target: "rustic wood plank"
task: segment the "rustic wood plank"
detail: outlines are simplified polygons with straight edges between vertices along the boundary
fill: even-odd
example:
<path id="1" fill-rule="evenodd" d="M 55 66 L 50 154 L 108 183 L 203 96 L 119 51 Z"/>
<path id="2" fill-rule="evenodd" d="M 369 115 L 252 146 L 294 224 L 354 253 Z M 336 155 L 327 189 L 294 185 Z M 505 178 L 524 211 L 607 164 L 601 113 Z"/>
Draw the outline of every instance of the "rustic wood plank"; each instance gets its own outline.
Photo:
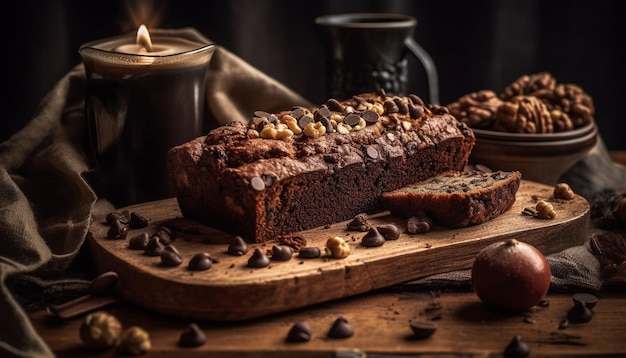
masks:
<path id="1" fill-rule="evenodd" d="M 174 223 L 187 227 L 185 232 L 173 244 L 185 259 L 179 267 L 167 267 L 162 265 L 159 257 L 145 256 L 143 252 L 128 249 L 128 240 L 111 240 L 106 238 L 109 227 L 100 219 L 92 223 L 90 241 L 95 266 L 101 272 L 112 270 L 119 274 L 118 284 L 120 293 L 130 301 L 155 311 L 178 316 L 209 320 L 238 321 L 291 310 L 315 304 L 358 294 L 435 274 L 469 268 L 477 252 L 490 243 L 512 237 L 534 245 L 545 254 L 553 253 L 585 242 L 588 237 L 589 223 L 589 203 L 578 195 L 573 201 L 552 201 L 558 215 L 554 220 L 544 220 L 520 214 L 524 208 L 533 207 L 538 199 L 551 200 L 553 187 L 523 180 L 514 206 L 498 218 L 480 225 L 459 229 L 436 228 L 428 234 L 412 235 L 403 232 L 398 240 L 388 241 L 380 247 L 368 248 L 361 245 L 360 240 L 365 233 L 346 231 L 346 222 L 336 223 L 328 227 L 311 229 L 300 233 L 307 241 L 307 246 L 316 246 L 324 249 L 327 238 L 337 235 L 344 237 L 351 247 L 352 254 L 344 259 L 334 259 L 325 255 L 317 259 L 301 259 L 295 256 L 288 262 L 272 262 L 269 267 L 260 269 L 247 267 L 247 261 L 256 246 L 268 251 L 275 242 L 251 245 L 248 255 L 238 257 L 226 254 L 228 239 L 230 235 L 182 218 L 175 199 L 171 199 L 131 206 L 125 209 L 138 212 L 150 219 L 149 227 L 141 230 L 155 233 L 159 226 Z M 209 270 L 200 272 L 187 270 L 189 258 L 200 252 L 206 252 L 219 261 Z M 373 225 L 393 223 L 404 229 L 404 220 L 382 213 L 369 218 Z M 141 231 L 135 230 L 128 233 L 128 239 Z"/>
<path id="2" fill-rule="evenodd" d="M 147 330 L 153 347 L 147 356 L 170 357 L 336 357 L 338 352 L 366 352 L 368 357 L 439 355 L 450 357 L 500 357 L 505 347 L 515 335 L 520 335 L 529 346 L 532 356 L 551 357 L 622 357 L 626 355 L 626 341 L 623 334 L 626 323 L 626 295 L 622 293 L 604 293 L 599 296 L 598 304 L 594 307 L 592 321 L 585 323 L 571 324 L 565 329 L 559 329 L 559 324 L 573 305 L 572 294 L 547 294 L 548 306 L 532 308 L 523 314 L 505 315 L 490 312 L 483 306 L 473 292 L 444 293 L 438 296 L 427 293 L 383 289 L 361 295 L 244 322 L 213 322 L 195 321 L 207 336 L 207 344 L 196 348 L 181 348 L 176 344 L 181 333 L 191 320 L 155 314 L 124 301 L 106 310 L 119 318 L 124 328 L 137 325 Z M 55 321 L 44 311 L 36 311 L 30 315 L 34 327 L 53 351 L 60 357 L 119 357 L 115 350 L 89 351 L 82 345 L 78 333 L 82 318 L 65 321 Z M 438 326 L 437 331 L 428 339 L 419 340 L 412 338 L 408 323 L 410 319 L 432 319 Z M 300 343 L 285 343 L 285 337 L 292 324 L 299 320 L 308 321 L 312 331 L 312 341 Z M 355 335 L 347 339 L 330 339 L 326 335 L 334 320 L 340 316 L 345 317 L 354 328 Z M 433 304 L 440 305 L 440 309 L 425 313 Z"/>

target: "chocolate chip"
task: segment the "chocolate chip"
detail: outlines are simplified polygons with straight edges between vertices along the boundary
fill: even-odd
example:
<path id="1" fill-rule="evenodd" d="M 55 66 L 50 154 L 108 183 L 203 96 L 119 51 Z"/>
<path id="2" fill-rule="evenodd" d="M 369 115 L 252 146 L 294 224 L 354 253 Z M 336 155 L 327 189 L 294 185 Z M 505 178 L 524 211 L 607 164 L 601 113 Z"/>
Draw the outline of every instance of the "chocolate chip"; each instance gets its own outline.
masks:
<path id="1" fill-rule="evenodd" d="M 190 323 L 181 333 L 179 337 L 178 345 L 182 347 L 196 347 L 204 345 L 206 342 L 207 338 L 205 334 L 196 323 Z"/>
<path id="2" fill-rule="evenodd" d="M 212 267 L 213 262 L 209 254 L 205 252 L 201 252 L 194 255 L 190 260 L 188 266 L 189 269 L 195 271 L 200 271 L 207 270 Z"/>
<path id="3" fill-rule="evenodd" d="M 298 120 L 303 116 L 305 115 L 305 113 L 304 109 L 300 108 L 296 108 L 291 111 L 291 116 Z"/>
<path id="4" fill-rule="evenodd" d="M 367 220 L 368 220 L 367 214 L 363 213 L 360 213 L 355 216 L 347 225 L 347 229 L 353 231 L 360 231 L 364 232 L 369 230 L 370 226 Z"/>
<path id="5" fill-rule="evenodd" d="M 290 260 L 293 254 L 293 249 L 290 247 L 286 245 L 273 245 L 272 248 L 272 254 L 271 259 L 273 260 L 282 261 L 286 261 Z"/>
<path id="6" fill-rule="evenodd" d="M 319 119 L 322 118 L 330 118 L 330 117 L 332 113 L 331 112 L 326 105 L 321 105 L 317 110 L 314 115 L 314 119 L 317 121 L 321 120 Z"/>
<path id="7" fill-rule="evenodd" d="M 305 342 L 310 341 L 312 335 L 311 330 L 309 324 L 305 321 L 299 321 L 294 323 L 290 329 L 288 333 L 286 338 L 286 342 Z"/>
<path id="8" fill-rule="evenodd" d="M 384 112 L 388 114 L 395 113 L 399 112 L 399 109 L 397 105 L 392 100 L 388 100 L 383 103 L 384 111 Z"/>
<path id="9" fill-rule="evenodd" d="M 415 119 L 417 119 L 421 117 L 424 112 L 424 107 L 421 105 L 417 105 L 411 104 L 407 107 L 409 108 L 409 112 L 410 118 Z"/>
<path id="10" fill-rule="evenodd" d="M 366 110 L 361 113 L 361 117 L 368 123 L 374 123 L 378 121 L 380 117 L 378 113 L 372 110 Z"/>
<path id="11" fill-rule="evenodd" d="M 112 225 L 109 229 L 107 233 L 107 237 L 110 239 L 117 239 L 122 240 L 126 238 L 128 231 L 128 227 L 124 224 L 118 220 L 114 220 Z"/>
<path id="12" fill-rule="evenodd" d="M 264 118 L 270 119 L 271 114 L 265 111 L 259 110 L 258 110 L 253 113 L 255 117 Z"/>
<path id="13" fill-rule="evenodd" d="M 148 226 L 148 220 L 144 216 L 139 213 L 132 211 L 130 214 L 129 228 L 132 229 L 136 229 L 143 228 Z"/>
<path id="14" fill-rule="evenodd" d="M 377 247 L 383 245 L 385 241 L 384 237 L 381 235 L 375 227 L 371 227 L 368 232 L 362 239 L 362 245 L 368 247 Z"/>
<path id="15" fill-rule="evenodd" d="M 395 97 L 394 102 L 398 108 L 398 112 L 401 114 L 405 114 L 409 112 L 409 109 L 407 104 L 403 102 L 400 98 L 396 98 Z"/>
<path id="16" fill-rule="evenodd" d="M 326 132 L 329 133 L 333 133 L 336 131 L 329 118 L 327 117 L 323 117 L 318 120 L 318 121 L 323 124 L 326 129 Z"/>
<path id="17" fill-rule="evenodd" d="M 148 256 L 160 256 L 164 248 L 164 246 L 160 241 L 158 237 L 151 237 L 148 242 L 144 250 L 144 254 Z"/>
<path id="18" fill-rule="evenodd" d="M 426 338 L 432 336 L 439 326 L 435 323 L 430 321 L 416 320 L 410 320 L 409 323 L 410 328 L 416 338 Z"/>
<path id="19" fill-rule="evenodd" d="M 373 159 L 377 159 L 379 156 L 379 154 L 376 148 L 375 147 L 370 145 L 366 148 L 366 152 L 369 157 Z"/>
<path id="20" fill-rule="evenodd" d="M 332 98 L 327 100 L 326 105 L 327 106 L 329 110 L 337 112 L 342 112 L 344 108 L 340 101 L 339 101 L 336 99 Z"/>
<path id="21" fill-rule="evenodd" d="M 127 225 L 129 221 L 129 217 L 124 214 L 125 213 L 115 212 L 110 212 L 106 217 L 106 221 L 109 225 L 113 225 L 116 220 L 122 223 L 123 224 Z"/>
<path id="22" fill-rule="evenodd" d="M 253 177 L 250 182 L 251 187 L 255 190 L 258 191 L 263 191 L 265 188 L 265 183 L 263 179 L 259 177 Z"/>
<path id="23" fill-rule="evenodd" d="M 312 116 L 311 116 L 307 114 L 302 116 L 298 119 L 298 126 L 303 129 L 309 124 L 311 123 L 315 123 L 315 121 Z"/>
<path id="24" fill-rule="evenodd" d="M 530 350 L 527 344 L 522 341 L 521 337 L 517 334 L 505 348 L 503 353 L 505 357 L 510 357 L 521 358 L 526 357 L 530 355 Z"/>
<path id="25" fill-rule="evenodd" d="M 567 318 L 570 322 L 577 323 L 583 323 L 587 322 L 591 320 L 593 315 L 591 310 L 587 306 L 585 302 L 579 299 L 574 299 L 574 305 L 567 313 Z"/>
<path id="26" fill-rule="evenodd" d="M 160 242 L 164 245 L 168 245 L 172 243 L 172 238 L 168 232 L 164 230 L 158 230 L 157 232 L 152 235 L 152 237 L 154 237 L 158 238 Z"/>
<path id="27" fill-rule="evenodd" d="M 399 230 L 396 225 L 392 224 L 383 224 L 385 225 L 380 225 L 376 227 L 379 233 L 383 236 L 385 240 L 396 240 L 399 238 L 400 234 Z"/>
<path id="28" fill-rule="evenodd" d="M 103 273 L 98 276 L 91 282 L 90 287 L 90 294 L 97 296 L 102 296 L 107 294 L 111 292 L 115 286 L 118 278 L 118 274 L 112 270 L 107 272 Z"/>
<path id="29" fill-rule="evenodd" d="M 409 94 L 408 97 L 412 102 L 414 104 L 422 106 L 424 105 L 424 101 L 418 96 L 414 94 Z"/>
<path id="30" fill-rule="evenodd" d="M 585 304 L 587 308 L 591 309 L 594 308 L 597 303 L 598 300 L 596 296 L 592 294 L 588 293 L 577 293 L 572 296 L 574 302 L 577 300 L 581 301 Z"/>
<path id="31" fill-rule="evenodd" d="M 270 261 L 266 254 L 259 248 L 255 248 L 255 249 L 251 257 L 249 258 L 247 263 L 248 267 L 259 268 L 267 267 L 270 263 Z"/>
<path id="32" fill-rule="evenodd" d="M 351 126 L 355 126 L 360 123 L 361 118 L 360 116 L 354 113 L 350 113 L 344 117 L 344 123 Z"/>
<path id="33" fill-rule="evenodd" d="M 170 244 L 165 246 L 162 251 L 160 257 L 163 264 L 167 266 L 171 266 L 171 267 L 180 265 L 184 261 L 181 255 L 178 251 L 174 246 Z"/>
<path id="34" fill-rule="evenodd" d="M 327 335 L 330 338 L 348 338 L 354 335 L 354 330 L 352 326 L 345 317 L 338 317 L 334 322 Z"/>
<path id="35" fill-rule="evenodd" d="M 304 247 L 300 249 L 299 253 L 299 257 L 304 258 L 317 258 L 321 256 L 321 250 L 317 247 Z"/>
<path id="36" fill-rule="evenodd" d="M 133 250 L 144 250 L 146 247 L 149 241 L 149 236 L 147 232 L 143 232 L 139 234 L 132 237 L 129 241 L 128 247 Z"/>
<path id="37" fill-rule="evenodd" d="M 231 240 L 228 247 L 227 251 L 230 255 L 239 256 L 245 255 L 248 251 L 248 247 L 247 244 L 241 236 L 234 236 Z"/>

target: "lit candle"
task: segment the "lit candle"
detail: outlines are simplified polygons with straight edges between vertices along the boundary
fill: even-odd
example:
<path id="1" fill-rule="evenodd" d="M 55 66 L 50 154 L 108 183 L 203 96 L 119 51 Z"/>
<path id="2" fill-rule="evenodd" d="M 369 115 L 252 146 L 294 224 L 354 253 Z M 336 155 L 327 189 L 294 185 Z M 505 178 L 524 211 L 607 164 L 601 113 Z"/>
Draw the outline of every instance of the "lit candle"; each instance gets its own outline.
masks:
<path id="1" fill-rule="evenodd" d="M 193 29 L 168 30 L 158 29 L 149 31 L 143 24 L 136 33 L 90 42 L 80 47 L 79 51 L 86 70 L 87 86 L 85 102 L 86 119 L 96 175 L 106 179 L 105 186 L 110 191 L 104 194 L 117 205 L 124 205 L 155 200 L 173 196 L 173 189 L 167 176 L 166 155 L 170 148 L 200 136 L 203 132 L 205 80 L 209 60 L 216 46 Z"/>

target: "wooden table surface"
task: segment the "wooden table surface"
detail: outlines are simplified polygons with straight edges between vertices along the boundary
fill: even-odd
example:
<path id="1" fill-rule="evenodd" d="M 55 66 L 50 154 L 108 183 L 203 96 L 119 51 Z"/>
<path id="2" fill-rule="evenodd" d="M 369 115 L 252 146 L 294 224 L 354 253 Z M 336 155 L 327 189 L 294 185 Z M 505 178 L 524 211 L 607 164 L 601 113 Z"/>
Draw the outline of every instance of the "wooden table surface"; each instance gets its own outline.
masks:
<path id="1" fill-rule="evenodd" d="M 106 311 L 118 317 L 124 327 L 137 325 L 147 330 L 151 338 L 152 348 L 146 357 L 369 357 L 424 355 L 432 356 L 479 357 L 501 356 L 506 345 L 518 334 L 529 346 L 532 356 L 578 356 L 582 357 L 603 356 L 626 356 L 626 293 L 599 293 L 592 320 L 586 323 L 571 323 L 565 329 L 558 327 L 573 305 L 572 294 L 550 293 L 546 298 L 548 305 L 535 307 L 523 314 L 504 315 L 488 311 L 473 292 L 436 293 L 404 291 L 400 289 L 383 289 L 294 311 L 236 323 L 196 322 L 207 335 L 207 343 L 198 348 L 181 348 L 177 344 L 180 334 L 191 322 L 184 319 L 163 316 L 122 301 L 105 308 Z M 120 355 L 113 349 L 96 352 L 86 350 L 79 337 L 79 329 L 84 317 L 63 321 L 54 318 L 44 311 L 35 311 L 31 315 L 34 326 L 58 357 L 114 357 Z M 285 338 L 292 324 L 299 320 L 306 320 L 312 328 L 312 340 L 302 343 L 286 343 Z M 438 324 L 438 330 L 428 339 L 415 339 L 409 326 L 410 319 L 432 320 Z M 327 334 L 333 322 L 342 315 L 354 327 L 355 335 L 346 339 L 328 339 Z"/>
<path id="2" fill-rule="evenodd" d="M 125 301 L 108 306 L 105 310 L 119 318 L 124 327 L 139 326 L 149 331 L 152 347 L 145 357 L 350 357 L 405 357 L 409 356 L 468 357 L 501 357 L 506 345 L 518 334 L 528 345 L 533 357 L 626 357 L 626 292 L 604 292 L 597 295 L 599 301 L 593 309 L 593 318 L 587 323 L 570 324 L 564 330 L 558 326 L 573 306 L 572 293 L 549 293 L 546 299 L 548 305 L 535 307 L 523 314 L 505 315 L 489 311 L 472 291 L 452 292 L 417 292 L 394 288 L 379 290 L 287 312 L 235 323 L 196 322 L 207 335 L 207 343 L 198 348 L 183 348 L 176 345 L 181 333 L 192 321 L 152 312 Z M 116 350 L 90 351 L 82 345 L 78 332 L 84 316 L 62 321 L 42 310 L 30 313 L 32 324 L 53 351 L 60 357 L 120 357 Z M 312 341 L 301 343 L 288 343 L 284 341 L 292 324 L 300 320 L 306 320 L 312 328 Z M 412 319 L 428 319 L 437 323 L 438 329 L 430 338 L 414 339 L 408 321 Z M 345 317 L 355 330 L 354 336 L 346 339 L 332 339 L 327 337 L 328 330 L 338 317 Z M 615 161 L 626 164 L 626 152 L 611 152 Z"/>

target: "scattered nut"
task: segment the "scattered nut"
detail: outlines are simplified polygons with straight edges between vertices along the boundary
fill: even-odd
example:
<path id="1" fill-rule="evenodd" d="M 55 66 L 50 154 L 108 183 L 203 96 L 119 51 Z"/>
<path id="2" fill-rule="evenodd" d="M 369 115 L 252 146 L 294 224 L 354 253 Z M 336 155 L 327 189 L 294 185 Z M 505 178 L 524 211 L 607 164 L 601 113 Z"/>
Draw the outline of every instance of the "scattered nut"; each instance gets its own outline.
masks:
<path id="1" fill-rule="evenodd" d="M 537 214 L 535 215 L 539 218 L 546 219 L 551 219 L 555 218 L 557 214 L 554 208 L 550 203 L 543 200 L 540 200 L 536 205 L 535 209 L 536 209 Z"/>
<path id="2" fill-rule="evenodd" d="M 575 194 L 571 188 L 567 183 L 560 183 L 555 186 L 553 193 L 554 198 L 559 199 L 570 200 L 574 199 L 575 195 Z"/>
<path id="3" fill-rule="evenodd" d="M 326 243 L 326 247 L 330 252 L 331 256 L 334 258 L 343 258 L 348 257 L 351 251 L 350 247 L 346 241 L 342 238 L 338 236 L 333 237 L 328 239 Z"/>
<path id="4" fill-rule="evenodd" d="M 102 349 L 109 348 L 117 344 L 122 330 L 122 326 L 120 322 L 115 316 L 103 311 L 97 311 L 86 316 L 82 324 L 81 324 L 79 332 L 81 340 L 85 346 L 91 349 Z"/>
<path id="5" fill-rule="evenodd" d="M 141 355 L 147 353 L 151 348 L 151 343 L 149 335 L 147 331 L 140 327 L 136 326 L 132 326 L 124 330 L 121 336 L 120 342 L 118 348 L 121 353 L 133 355 Z"/>

